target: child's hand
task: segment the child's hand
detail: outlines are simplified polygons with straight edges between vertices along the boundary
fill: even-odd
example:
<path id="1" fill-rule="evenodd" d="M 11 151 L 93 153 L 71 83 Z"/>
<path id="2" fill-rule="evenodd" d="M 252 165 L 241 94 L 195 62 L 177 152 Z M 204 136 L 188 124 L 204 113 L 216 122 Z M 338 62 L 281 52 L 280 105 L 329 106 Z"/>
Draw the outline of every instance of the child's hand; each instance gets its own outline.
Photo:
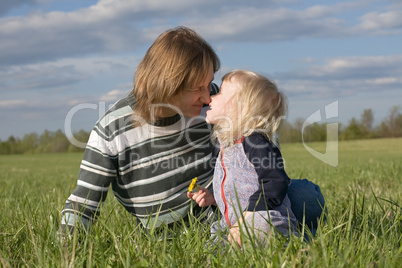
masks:
<path id="1" fill-rule="evenodd" d="M 243 212 L 243 216 L 234 224 L 230 227 L 230 232 L 228 236 L 228 240 L 233 247 L 237 248 L 241 248 L 242 245 L 240 227 L 243 223 L 243 219 L 245 219 L 249 217 L 250 215 L 252 218 L 253 212 L 248 211 L 244 211 L 246 212 Z"/>
<path id="2" fill-rule="evenodd" d="M 187 193 L 188 198 L 192 199 L 201 207 L 206 207 L 212 205 L 216 206 L 216 203 L 213 195 L 208 189 L 200 187 L 198 191 L 194 193 L 188 192 Z"/>
<path id="3" fill-rule="evenodd" d="M 234 224 L 230 229 L 230 232 L 228 236 L 228 240 L 231 245 L 236 248 L 241 248 L 241 235 L 239 227 L 236 222 L 235 226 Z"/>

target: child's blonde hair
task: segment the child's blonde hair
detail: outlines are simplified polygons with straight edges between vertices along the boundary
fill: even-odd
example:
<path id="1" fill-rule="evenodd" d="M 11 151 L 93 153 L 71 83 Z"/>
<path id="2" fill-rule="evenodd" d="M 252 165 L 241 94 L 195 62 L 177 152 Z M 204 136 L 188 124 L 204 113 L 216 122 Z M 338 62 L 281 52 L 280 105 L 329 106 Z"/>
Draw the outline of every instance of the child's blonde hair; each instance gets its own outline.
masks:
<path id="1" fill-rule="evenodd" d="M 275 83 L 260 74 L 246 70 L 234 70 L 223 76 L 222 81 L 230 81 L 236 85 L 236 91 L 231 99 L 227 104 L 225 108 L 231 120 L 229 131 L 222 126 L 221 122 L 216 123 L 214 131 L 215 135 L 219 140 L 222 146 L 226 147 L 234 144 L 236 139 L 243 136 L 248 136 L 254 132 L 259 132 L 265 134 L 270 140 L 276 144 L 276 140 L 274 136 L 281 123 L 287 111 L 287 100 L 285 95 L 279 91 Z"/>

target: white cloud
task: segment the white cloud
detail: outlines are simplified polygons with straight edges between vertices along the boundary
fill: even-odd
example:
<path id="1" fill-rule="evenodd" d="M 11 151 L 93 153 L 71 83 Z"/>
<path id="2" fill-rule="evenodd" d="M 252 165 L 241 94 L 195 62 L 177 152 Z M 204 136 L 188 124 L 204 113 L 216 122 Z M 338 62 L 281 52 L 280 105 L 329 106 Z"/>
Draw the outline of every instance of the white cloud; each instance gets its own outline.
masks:
<path id="1" fill-rule="evenodd" d="M 373 56 L 347 57 L 328 59 L 323 65 L 316 64 L 306 68 L 287 72 L 277 73 L 276 77 L 279 81 L 280 86 L 286 90 L 289 94 L 303 94 L 308 97 L 314 96 L 314 98 L 319 98 L 325 96 L 341 96 L 354 95 L 375 92 L 382 90 L 399 90 L 402 86 L 402 79 L 399 77 L 402 72 L 402 55 L 393 55 L 389 56 Z"/>
<path id="2" fill-rule="evenodd" d="M 115 89 L 100 97 L 100 101 L 109 102 L 114 102 L 120 99 L 126 95 L 128 94 L 127 90 L 123 90 Z"/>
<path id="3" fill-rule="evenodd" d="M 52 91 L 65 90 L 71 90 L 72 85 L 90 80 L 97 76 L 110 77 L 119 77 L 123 75 L 126 79 L 133 76 L 135 68 L 139 61 L 139 58 L 132 56 L 117 56 L 113 57 L 107 56 L 99 56 L 95 57 L 62 59 L 56 61 L 22 65 L 14 65 L 7 68 L 0 68 L 0 92 L 10 92 L 29 91 L 51 89 Z M 90 92 L 92 89 L 88 89 Z"/>
<path id="4" fill-rule="evenodd" d="M 352 27 L 349 27 L 347 23 L 341 16 L 345 12 L 354 10 L 362 4 L 352 3 L 342 3 L 331 6 L 318 5 L 302 9 L 279 8 L 268 6 L 258 7 L 251 5 L 236 9 L 233 9 L 223 12 L 218 16 L 212 17 L 208 19 L 197 17 L 184 20 L 185 25 L 196 26 L 206 33 L 207 37 L 213 40 L 224 41 L 233 41 L 246 42 L 250 41 L 265 42 L 273 42 L 283 40 L 292 40 L 303 37 L 320 37 L 331 38 L 346 37 L 358 35 L 367 35 L 370 28 L 363 31 L 360 27 L 358 31 Z M 382 26 L 387 27 L 387 25 Z"/>
<path id="5" fill-rule="evenodd" d="M 5 109 L 12 108 L 22 108 L 27 107 L 25 106 L 29 104 L 28 100 L 16 99 L 12 99 L 14 100 L 6 100 L 0 101 L 0 108 L 7 108 Z"/>
<path id="6" fill-rule="evenodd" d="M 347 77 L 351 77 L 361 78 L 362 76 L 371 77 L 381 76 L 388 75 L 397 75 L 398 73 L 402 73 L 402 55 L 393 55 L 389 56 L 373 56 L 347 57 L 329 60 L 326 66 L 319 67 L 322 74 L 335 75 L 344 75 Z M 349 74 L 348 76 L 345 74 Z"/>
<path id="7" fill-rule="evenodd" d="M 233 1 L 229 7 L 226 1 L 187 1 L 183 0 L 161 1 L 143 1 L 101 0 L 96 5 L 70 12 L 31 13 L 23 17 L 12 17 L 0 19 L 0 65 L 33 62 L 101 53 L 131 52 L 144 45 L 148 45 L 163 31 L 172 26 L 180 24 L 191 26 L 202 33 L 209 41 L 220 42 L 247 42 L 251 41 L 270 42 L 281 40 L 292 40 L 303 37 L 319 37 L 332 38 L 341 36 L 379 34 L 402 29 L 400 9 L 381 13 L 369 13 L 361 17 L 361 22 L 354 27 L 349 27 L 340 15 L 355 8 L 362 3 L 342 3 L 331 6 L 318 5 L 301 9 L 292 9 L 288 7 L 277 7 L 278 1 L 261 2 L 257 1 Z"/>
<path id="8" fill-rule="evenodd" d="M 363 29 L 368 30 L 376 30 L 385 28 L 387 29 L 398 28 L 402 27 L 402 11 L 400 10 L 393 10 L 395 11 L 384 12 L 386 13 L 372 12 L 366 14 L 360 18 L 361 22 L 359 26 Z"/>
<path id="9" fill-rule="evenodd" d="M 373 84 L 378 85 L 398 84 L 402 85 L 402 80 L 396 77 L 380 77 L 382 78 L 370 79 L 365 80 L 365 83 L 369 85 Z"/>
<path id="10" fill-rule="evenodd" d="M 67 86 L 81 81 L 86 78 L 84 74 L 77 71 L 73 65 L 56 66 L 56 65 L 52 63 L 46 64 L 39 64 L 19 66 L 12 66 L 6 69 L 0 70 L 0 91 L 4 92 L 17 91 L 28 91 L 48 89 L 50 88 L 54 90 L 58 88 Z"/>
<path id="11" fill-rule="evenodd" d="M 147 40 L 141 40 L 140 30 L 133 26 L 129 26 L 133 21 L 121 24 L 123 19 L 120 14 L 98 8 L 98 9 L 92 7 L 71 12 L 32 13 L 24 17 L 4 18 L 0 20 L 0 39 L 5 41 L 0 43 L 0 49 L 2 52 L 0 59 L 1 65 L 5 65 L 8 63 L 20 63 L 40 61 L 61 58 L 68 56 L 73 56 L 91 54 L 104 51 L 117 51 L 121 50 L 134 49 L 142 44 Z"/>

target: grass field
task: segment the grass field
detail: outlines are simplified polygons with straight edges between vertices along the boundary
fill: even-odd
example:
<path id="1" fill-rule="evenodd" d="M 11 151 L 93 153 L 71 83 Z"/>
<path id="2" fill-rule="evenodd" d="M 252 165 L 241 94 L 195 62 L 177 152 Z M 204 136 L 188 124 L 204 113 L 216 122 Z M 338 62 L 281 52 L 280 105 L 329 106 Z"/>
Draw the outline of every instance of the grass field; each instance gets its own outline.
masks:
<path id="1" fill-rule="evenodd" d="M 320 229 L 315 239 L 308 243 L 294 237 L 287 241 L 283 238 L 273 240 L 269 248 L 246 247 L 243 251 L 226 248 L 226 252 L 218 250 L 214 253 L 204 247 L 209 237 L 209 226 L 202 226 L 195 219 L 189 227 L 181 226 L 166 239 L 167 229 L 158 234 L 147 233 L 138 228 L 134 218 L 126 212 L 110 193 L 99 219 L 85 239 L 79 244 L 75 236 L 70 242 L 60 240 L 58 234 L 61 210 L 66 199 L 75 187 L 80 161 L 83 154 L 22 155 L 0 156 L 0 263 L 2 267 L 183 267 L 402 267 L 402 216 L 401 206 L 402 186 L 402 139 L 379 139 L 377 140 L 347 141 L 339 143 L 339 163 L 337 167 L 329 166 L 309 154 L 302 144 L 283 144 L 282 149 L 288 175 L 292 178 L 307 178 L 319 184 L 326 200 L 329 213 L 327 224 Z M 319 151 L 325 150 L 325 143 L 308 144 Z"/>

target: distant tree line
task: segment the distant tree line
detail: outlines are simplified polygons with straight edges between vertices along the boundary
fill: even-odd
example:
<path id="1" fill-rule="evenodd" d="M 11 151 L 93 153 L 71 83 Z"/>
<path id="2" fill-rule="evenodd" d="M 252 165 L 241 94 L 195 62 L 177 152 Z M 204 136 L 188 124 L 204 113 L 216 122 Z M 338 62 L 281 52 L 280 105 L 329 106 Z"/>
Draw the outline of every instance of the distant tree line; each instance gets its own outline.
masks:
<path id="1" fill-rule="evenodd" d="M 338 136 L 339 140 L 367 139 L 393 137 L 402 137 L 402 115 L 400 106 L 395 106 L 390 109 L 389 114 L 379 125 L 374 126 L 374 117 L 372 109 L 365 109 L 361 115 L 360 119 L 352 118 L 345 127 L 339 124 L 338 129 Z M 35 133 L 25 134 L 22 139 L 11 136 L 5 141 L 0 141 L 0 155 L 9 154 L 26 154 L 49 153 L 79 152 L 85 150 L 72 144 L 63 132 L 60 129 L 54 132 L 46 130 L 40 135 Z M 293 124 L 287 121 L 284 121 L 279 131 L 280 143 L 286 143 L 301 142 L 303 138 L 305 142 L 321 141 L 325 141 L 327 136 L 327 123 L 320 124 L 314 123 L 306 126 L 302 134 L 302 129 L 305 119 L 297 119 Z M 89 132 L 83 130 L 73 133 L 74 139 L 82 143 L 87 143 L 89 136 Z"/>
<path id="2" fill-rule="evenodd" d="M 46 130 L 40 135 L 36 133 L 32 133 L 24 135 L 22 139 L 11 136 L 5 141 L 0 141 L 0 154 L 26 154 L 49 153 L 79 152 L 85 150 L 82 148 L 80 148 L 73 145 L 62 131 L 58 130 L 54 132 Z M 81 130 L 73 134 L 75 139 L 80 142 L 85 143 L 88 141 L 89 136 L 89 132 Z"/>
<path id="3" fill-rule="evenodd" d="M 367 139 L 378 138 L 402 137 L 402 115 L 400 106 L 395 106 L 390 109 L 388 116 L 378 125 L 374 125 L 374 115 L 372 109 L 365 109 L 361 115 L 360 120 L 355 118 L 350 119 L 347 125 L 344 126 L 339 123 L 338 128 L 338 139 L 341 140 Z M 279 132 L 280 142 L 283 143 L 300 142 L 304 139 L 305 142 L 321 141 L 326 141 L 327 135 L 327 123 L 320 124 L 318 123 L 313 123 L 305 127 L 302 134 L 303 125 L 305 121 L 304 119 L 297 119 L 292 125 L 289 121 L 284 121 Z"/>

